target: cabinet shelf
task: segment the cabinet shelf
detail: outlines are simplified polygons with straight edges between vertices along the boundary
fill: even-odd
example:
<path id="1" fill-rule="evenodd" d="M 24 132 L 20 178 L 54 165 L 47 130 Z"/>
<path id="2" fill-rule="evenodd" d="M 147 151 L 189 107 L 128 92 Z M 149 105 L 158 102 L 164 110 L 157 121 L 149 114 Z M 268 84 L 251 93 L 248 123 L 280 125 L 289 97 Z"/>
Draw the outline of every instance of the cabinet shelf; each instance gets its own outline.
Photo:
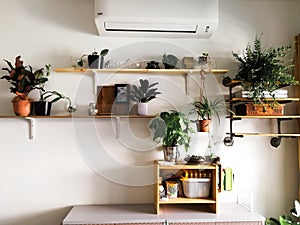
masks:
<path id="1" fill-rule="evenodd" d="M 215 204 L 216 202 L 216 200 L 212 199 L 207 199 L 209 198 L 203 199 L 205 198 L 200 199 L 194 198 L 189 198 L 179 197 L 175 199 L 173 199 L 169 198 L 168 200 L 164 201 L 159 200 L 159 204 L 202 204 L 200 203 L 207 204 Z"/>
<path id="2" fill-rule="evenodd" d="M 78 68 L 55 68 L 54 71 L 60 73 L 83 73 L 87 72 L 106 73 L 117 73 L 134 74 L 139 73 L 156 74 L 160 74 L 179 75 L 183 75 L 191 73 L 201 73 L 199 72 L 203 70 L 198 69 L 98 69 Z M 213 69 L 211 70 L 204 70 L 206 73 L 221 74 L 225 74 L 229 71 L 225 69 Z"/>
<path id="3" fill-rule="evenodd" d="M 189 204 L 202 204 L 212 209 L 213 212 L 217 214 L 219 211 L 218 193 L 218 189 L 217 174 L 218 166 L 214 164 L 189 165 L 184 164 L 168 166 L 163 166 L 159 165 L 157 161 L 155 161 L 155 170 L 154 199 L 154 203 L 157 215 L 160 211 L 160 205 Z M 160 184 L 167 180 L 169 176 L 176 177 L 178 180 L 184 170 L 193 170 L 193 172 L 202 171 L 209 172 L 211 179 L 210 190 L 210 194 L 208 198 L 190 198 L 178 196 L 177 198 L 170 198 L 166 200 L 160 199 L 160 195 L 159 188 Z"/>
<path id="4" fill-rule="evenodd" d="M 192 165 L 180 164 L 179 165 L 165 166 L 163 166 L 159 165 L 159 169 L 167 170 L 171 170 L 178 169 L 176 170 L 183 169 L 196 169 L 200 170 L 209 169 L 215 169 L 215 165 L 209 164 Z"/>

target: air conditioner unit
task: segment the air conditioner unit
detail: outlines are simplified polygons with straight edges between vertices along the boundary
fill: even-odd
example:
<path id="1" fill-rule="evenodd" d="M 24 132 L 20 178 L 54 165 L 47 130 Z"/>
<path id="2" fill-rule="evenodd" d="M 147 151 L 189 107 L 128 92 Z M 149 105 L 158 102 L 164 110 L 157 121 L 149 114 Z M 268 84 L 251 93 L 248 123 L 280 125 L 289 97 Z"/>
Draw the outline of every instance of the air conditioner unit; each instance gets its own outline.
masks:
<path id="1" fill-rule="evenodd" d="M 95 21 L 100 36 L 125 36 L 148 37 L 164 37 L 187 38 L 210 38 L 218 26 L 218 0 L 132 0 L 95 0 Z"/>

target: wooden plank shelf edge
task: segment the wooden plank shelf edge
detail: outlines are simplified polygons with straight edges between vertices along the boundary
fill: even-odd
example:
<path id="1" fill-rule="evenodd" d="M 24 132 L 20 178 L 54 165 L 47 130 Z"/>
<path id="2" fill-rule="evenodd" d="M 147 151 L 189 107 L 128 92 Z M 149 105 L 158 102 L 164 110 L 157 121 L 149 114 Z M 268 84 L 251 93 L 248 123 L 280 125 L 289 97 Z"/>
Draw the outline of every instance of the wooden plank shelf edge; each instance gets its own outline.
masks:
<path id="1" fill-rule="evenodd" d="M 78 68 L 55 68 L 54 71 L 60 73 L 83 73 L 87 72 L 106 73 L 126 73 L 130 74 L 130 73 L 134 74 L 139 73 L 160 74 L 174 74 L 174 75 L 178 74 L 199 73 L 203 70 L 197 69 L 98 69 Z M 220 74 L 225 74 L 229 71 L 226 69 L 213 69 L 209 70 L 205 70 L 204 69 L 205 73 Z"/>

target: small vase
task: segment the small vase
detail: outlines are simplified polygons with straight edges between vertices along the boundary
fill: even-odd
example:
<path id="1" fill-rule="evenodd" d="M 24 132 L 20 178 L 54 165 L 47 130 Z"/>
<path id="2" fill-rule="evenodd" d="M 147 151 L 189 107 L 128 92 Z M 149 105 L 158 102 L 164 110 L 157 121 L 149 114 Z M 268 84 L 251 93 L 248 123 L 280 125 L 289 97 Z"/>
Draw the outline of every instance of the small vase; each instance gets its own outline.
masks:
<path id="1" fill-rule="evenodd" d="M 14 113 L 18 116 L 26 116 L 30 115 L 31 109 L 31 104 L 29 100 L 13 100 L 12 103 L 13 103 L 13 107 Z"/>
<path id="2" fill-rule="evenodd" d="M 166 161 L 170 162 L 174 162 L 176 163 L 180 156 L 180 154 L 178 150 L 178 147 L 176 146 L 172 147 L 163 147 L 164 159 Z"/>
<path id="3" fill-rule="evenodd" d="M 138 115 L 144 115 L 144 116 L 148 115 L 148 103 L 137 103 L 137 107 Z"/>

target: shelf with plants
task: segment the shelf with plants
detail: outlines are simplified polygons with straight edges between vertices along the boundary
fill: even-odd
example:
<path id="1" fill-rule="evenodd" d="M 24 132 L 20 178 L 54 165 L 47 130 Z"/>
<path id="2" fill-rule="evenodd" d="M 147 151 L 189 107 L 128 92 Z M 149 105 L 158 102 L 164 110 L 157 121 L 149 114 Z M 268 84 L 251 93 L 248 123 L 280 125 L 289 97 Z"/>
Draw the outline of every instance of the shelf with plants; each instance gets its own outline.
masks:
<path id="1" fill-rule="evenodd" d="M 41 116 L 31 115 L 25 116 L 5 115 L 0 115 L 0 119 L 15 119 L 17 118 L 27 120 L 29 123 L 29 139 L 34 139 L 35 137 L 36 120 L 39 119 L 115 119 L 116 121 L 116 135 L 117 139 L 119 136 L 120 124 L 120 120 L 123 119 L 151 119 L 155 117 L 154 115 L 96 115 L 92 116 L 88 115 L 83 115 L 77 114 L 71 113 L 73 114 L 61 115 L 62 114 L 57 115 Z"/>
<path id="2" fill-rule="evenodd" d="M 300 115 L 285 115 L 284 110 L 284 104 L 299 101 L 299 98 L 295 98 L 287 97 L 287 89 L 285 94 L 278 94 L 281 88 L 299 84 L 293 77 L 291 68 L 294 66 L 286 63 L 286 56 L 291 47 L 289 46 L 276 48 L 272 47 L 266 50 L 262 49 L 261 37 L 256 37 L 253 46 L 248 45 L 242 56 L 235 53 L 232 54 L 237 60 L 240 63 L 238 73 L 234 79 L 227 77 L 223 79 L 223 85 L 229 89 L 229 98 L 227 101 L 231 110 L 236 112 L 236 114 L 231 113 L 230 120 L 230 129 L 229 136 L 224 138 L 224 144 L 231 147 L 233 143 L 233 137 L 258 136 L 266 136 L 273 137 L 271 140 L 271 144 L 274 148 L 279 146 L 282 138 L 291 138 L 300 136 L 298 133 L 281 133 L 281 122 L 296 119 L 300 119 Z M 251 133 L 247 132 L 238 133 L 233 131 L 233 122 L 242 119 L 277 119 L 277 133 Z M 241 89 L 237 94 L 234 93 L 234 89 L 238 87 Z"/>
<path id="3" fill-rule="evenodd" d="M 231 132 L 227 133 L 228 137 L 225 137 L 224 141 L 225 145 L 230 146 L 233 144 L 233 137 L 259 136 L 272 137 L 270 142 L 273 147 L 278 147 L 282 138 L 292 138 L 299 137 L 300 134 L 296 133 L 281 133 L 281 122 L 291 120 L 300 119 L 300 115 L 267 115 L 269 114 L 263 115 L 238 115 L 232 114 L 228 117 L 230 120 L 230 131 Z M 272 119 L 277 120 L 277 133 L 253 133 L 241 132 L 243 133 L 233 131 L 233 122 L 239 120 L 244 120 L 247 119 Z M 250 98 L 233 98 L 232 89 L 229 89 L 229 94 L 232 98 L 229 99 L 227 101 L 231 110 L 234 111 L 235 106 L 247 104 L 255 102 Z M 299 98 L 287 98 L 276 98 L 275 100 L 271 98 L 262 99 L 262 103 L 272 104 L 276 102 L 275 104 L 285 104 L 299 101 Z M 233 85 L 236 86 L 236 83 Z"/>
<path id="4" fill-rule="evenodd" d="M 206 205 L 210 209 L 212 213 L 219 213 L 218 189 L 217 184 L 217 168 L 218 168 L 215 164 L 193 165 L 177 165 L 165 166 L 159 165 L 159 162 L 155 161 L 155 167 L 154 202 L 157 215 L 160 213 L 160 206 L 164 204 L 166 208 L 170 204 L 197 204 Z M 161 199 L 160 194 L 160 186 L 163 185 L 166 191 L 166 187 L 165 182 L 171 180 L 175 178 L 176 180 L 181 179 L 184 173 L 185 173 L 196 174 L 200 176 L 202 173 L 211 178 L 210 185 L 209 196 L 204 198 L 191 198 L 185 197 L 185 195 L 174 198 Z M 179 188 L 184 186 L 180 185 Z M 187 174 L 185 174 L 186 178 Z"/>
<path id="5" fill-rule="evenodd" d="M 23 116 L 7 115 L 0 115 L 0 118 L 25 118 L 42 119 L 42 118 L 49 119 L 58 119 L 71 118 L 75 119 L 86 118 L 92 119 L 93 118 L 97 119 L 97 118 L 101 119 L 102 118 L 137 118 L 135 119 L 144 118 L 153 118 L 156 116 L 152 115 L 97 115 L 93 116 L 87 115 L 82 115 L 74 114 L 64 115 L 58 114 L 60 115 L 41 116 L 30 116 L 32 115 L 27 116 Z"/>
<path id="6" fill-rule="evenodd" d="M 213 69 L 209 70 L 195 69 L 125 69 L 127 68 L 121 69 L 99 69 L 79 68 L 57 68 L 53 70 L 58 73 L 92 73 L 94 80 L 94 93 L 96 93 L 97 77 L 98 74 L 119 74 L 134 75 L 138 74 L 157 75 L 182 75 L 186 76 L 185 83 L 185 88 L 187 95 L 189 92 L 189 88 L 188 88 L 190 81 L 190 76 L 193 74 L 207 74 L 222 75 L 227 73 L 229 71 L 226 69 Z"/>
<path id="7" fill-rule="evenodd" d="M 116 73 L 133 74 L 140 73 L 153 74 L 157 74 L 178 75 L 186 75 L 190 73 L 201 73 L 199 72 L 203 70 L 197 69 L 99 69 L 79 68 L 55 68 L 54 71 L 58 73 L 84 73 L 88 72 L 105 73 Z M 207 73 L 218 74 L 225 74 L 229 71 L 226 69 L 213 69 L 209 70 L 205 70 L 203 71 Z"/>
<path id="8" fill-rule="evenodd" d="M 255 102 L 250 98 L 230 98 L 232 99 L 229 99 L 226 101 L 234 104 L 237 103 L 248 103 Z M 276 98 L 276 102 L 278 103 L 285 104 L 287 103 L 299 101 L 299 98 Z M 274 99 L 270 98 L 265 98 L 265 99 L 261 101 L 267 103 L 269 103 L 274 102 Z"/>

